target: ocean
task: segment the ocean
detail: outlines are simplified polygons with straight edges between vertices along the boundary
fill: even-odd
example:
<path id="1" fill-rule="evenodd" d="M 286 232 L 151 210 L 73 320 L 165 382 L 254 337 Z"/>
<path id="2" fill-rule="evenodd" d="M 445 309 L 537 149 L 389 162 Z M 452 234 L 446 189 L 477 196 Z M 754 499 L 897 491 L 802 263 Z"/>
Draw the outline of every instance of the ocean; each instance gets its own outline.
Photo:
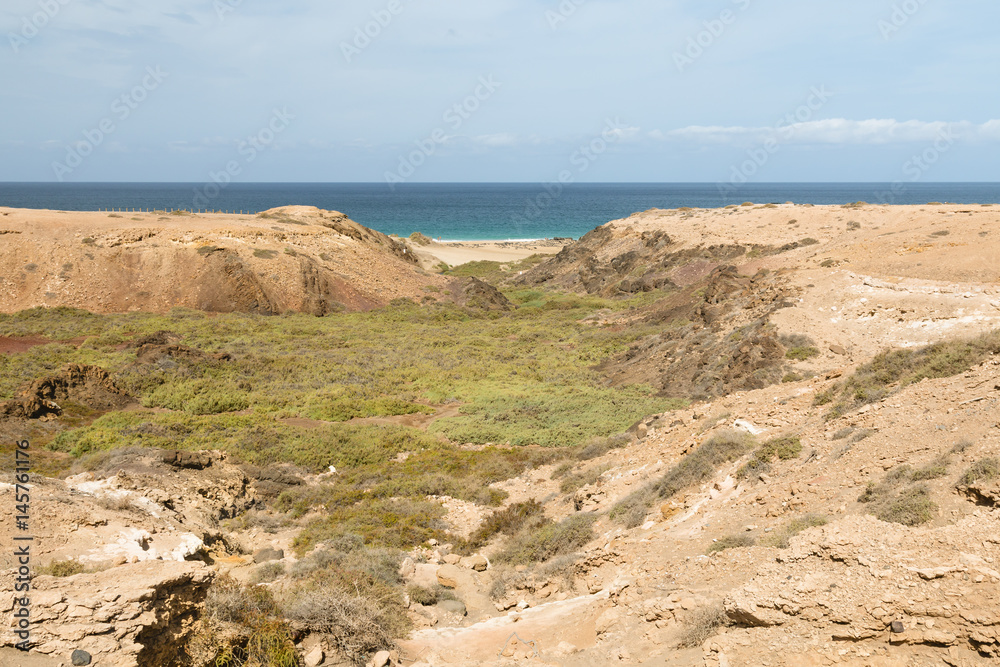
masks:
<path id="1" fill-rule="evenodd" d="M 504 240 L 564 237 L 578 238 L 601 224 L 652 208 L 700 207 L 715 208 L 746 201 L 830 205 L 864 201 L 872 203 L 925 204 L 933 201 L 963 204 L 1000 204 L 1000 183 L 833 183 L 749 184 L 725 191 L 717 184 L 472 184 L 400 184 L 391 190 L 387 184 L 240 183 L 220 187 L 198 183 L 0 183 L 0 206 L 79 211 L 115 209 L 206 209 L 255 213 L 279 206 L 297 204 L 341 211 L 359 223 L 388 234 L 407 236 L 416 231 L 442 240 Z"/>

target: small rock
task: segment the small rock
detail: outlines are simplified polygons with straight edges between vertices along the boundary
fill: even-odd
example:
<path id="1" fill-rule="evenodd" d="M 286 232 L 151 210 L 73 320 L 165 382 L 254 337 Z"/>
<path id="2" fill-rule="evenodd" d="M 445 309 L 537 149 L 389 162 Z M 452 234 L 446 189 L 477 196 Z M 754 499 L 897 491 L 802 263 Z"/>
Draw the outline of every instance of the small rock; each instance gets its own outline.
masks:
<path id="1" fill-rule="evenodd" d="M 254 556 L 254 563 L 262 563 L 281 560 L 284 558 L 284 554 L 283 550 L 274 549 L 269 547 L 258 551 Z"/>
<path id="2" fill-rule="evenodd" d="M 461 556 L 454 554 L 447 554 L 443 559 L 446 564 L 453 565 L 458 565 L 461 561 Z"/>
<path id="3" fill-rule="evenodd" d="M 436 606 L 447 613 L 456 614 L 464 618 L 467 614 L 467 609 L 465 604 L 460 600 L 443 600 Z"/>
<path id="4" fill-rule="evenodd" d="M 891 632 L 895 634 L 900 634 L 905 632 L 905 627 L 901 621 L 893 621 L 891 624 Z"/>
<path id="5" fill-rule="evenodd" d="M 846 355 L 847 353 L 846 349 L 842 346 L 834 344 L 829 346 L 829 350 L 833 353 L 842 356 Z"/>
<path id="6" fill-rule="evenodd" d="M 466 557 L 461 559 L 460 563 L 462 567 L 474 570 L 478 572 L 486 571 L 488 568 L 488 562 L 486 558 L 480 555 Z"/>
<path id="7" fill-rule="evenodd" d="M 325 659 L 325 654 L 321 647 L 317 645 L 305 656 L 304 660 L 306 667 L 317 667 L 323 663 Z"/>
<path id="8" fill-rule="evenodd" d="M 77 649 L 73 651 L 71 657 L 72 665 L 77 666 L 83 666 L 90 665 L 92 661 L 92 657 L 91 654 L 85 651 Z"/>
<path id="9" fill-rule="evenodd" d="M 373 659 L 373 667 L 385 667 L 390 664 L 391 656 L 390 652 L 383 650 L 376 653 Z"/>
<path id="10" fill-rule="evenodd" d="M 438 569 L 436 576 L 438 583 L 445 588 L 454 589 L 458 587 L 458 580 L 462 573 L 460 569 L 454 565 L 444 565 Z"/>
<path id="11" fill-rule="evenodd" d="M 399 570 L 399 576 L 404 579 L 407 579 L 411 577 L 415 574 L 416 570 L 415 564 L 412 558 L 408 557 L 402 561 Z"/>

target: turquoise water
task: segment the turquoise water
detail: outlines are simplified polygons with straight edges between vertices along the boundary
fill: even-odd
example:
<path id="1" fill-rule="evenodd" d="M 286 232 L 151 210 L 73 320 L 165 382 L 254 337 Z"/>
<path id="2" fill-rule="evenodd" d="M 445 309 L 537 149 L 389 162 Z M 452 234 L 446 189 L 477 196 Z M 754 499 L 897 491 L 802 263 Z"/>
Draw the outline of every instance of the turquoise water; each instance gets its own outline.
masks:
<path id="1" fill-rule="evenodd" d="M 449 240 L 492 240 L 579 237 L 603 223 L 651 208 L 675 208 L 683 206 L 713 208 L 746 201 L 784 203 L 841 204 L 859 201 L 876 203 L 923 204 L 933 201 L 961 203 L 1000 203 L 1000 185 L 985 183 L 849 184 L 752 184 L 727 193 L 716 184 L 403 184 L 391 191 L 386 184 L 231 184 L 224 187 L 201 183 L 72 183 L 0 183 L 0 206 L 65 210 L 99 210 L 115 208 L 172 209 L 208 209 L 256 212 L 283 205 L 300 204 L 341 211 L 359 223 L 389 234 L 407 236 L 414 231 Z"/>

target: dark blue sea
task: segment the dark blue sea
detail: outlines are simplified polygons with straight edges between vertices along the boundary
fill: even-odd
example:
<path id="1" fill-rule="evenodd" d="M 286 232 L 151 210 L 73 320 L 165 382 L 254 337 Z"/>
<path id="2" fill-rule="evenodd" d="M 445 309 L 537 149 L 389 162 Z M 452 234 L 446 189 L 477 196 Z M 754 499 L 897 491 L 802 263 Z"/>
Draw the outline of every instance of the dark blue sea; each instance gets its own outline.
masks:
<path id="1" fill-rule="evenodd" d="M 907 183 L 749 184 L 728 192 L 715 184 L 401 184 L 392 190 L 385 184 L 293 184 L 289 183 L 231 184 L 221 188 L 203 183 L 0 183 L 0 206 L 85 211 L 113 209 L 207 209 L 255 213 L 282 205 L 309 205 L 344 212 L 355 221 L 388 234 L 407 236 L 415 231 L 446 240 L 492 240 L 579 237 L 603 223 L 651 208 L 701 207 L 714 208 L 745 201 L 826 205 L 864 201 L 872 203 L 925 204 L 933 201 L 963 204 L 1000 203 L 1000 183 Z"/>

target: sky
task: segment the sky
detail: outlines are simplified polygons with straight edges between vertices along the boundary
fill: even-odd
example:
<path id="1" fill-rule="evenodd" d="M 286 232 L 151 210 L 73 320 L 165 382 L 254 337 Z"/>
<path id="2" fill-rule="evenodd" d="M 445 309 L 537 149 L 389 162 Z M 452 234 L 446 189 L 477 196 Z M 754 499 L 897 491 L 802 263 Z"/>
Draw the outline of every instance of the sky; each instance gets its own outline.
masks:
<path id="1" fill-rule="evenodd" d="M 447 0 L 291 0 L 279 3 L 256 0 L 4 0 L 0 10 L 0 181 L 481 182 L 787 182 L 1000 181 L 1000 42 L 995 37 L 1000 5 L 994 1 L 894 0 Z"/>

